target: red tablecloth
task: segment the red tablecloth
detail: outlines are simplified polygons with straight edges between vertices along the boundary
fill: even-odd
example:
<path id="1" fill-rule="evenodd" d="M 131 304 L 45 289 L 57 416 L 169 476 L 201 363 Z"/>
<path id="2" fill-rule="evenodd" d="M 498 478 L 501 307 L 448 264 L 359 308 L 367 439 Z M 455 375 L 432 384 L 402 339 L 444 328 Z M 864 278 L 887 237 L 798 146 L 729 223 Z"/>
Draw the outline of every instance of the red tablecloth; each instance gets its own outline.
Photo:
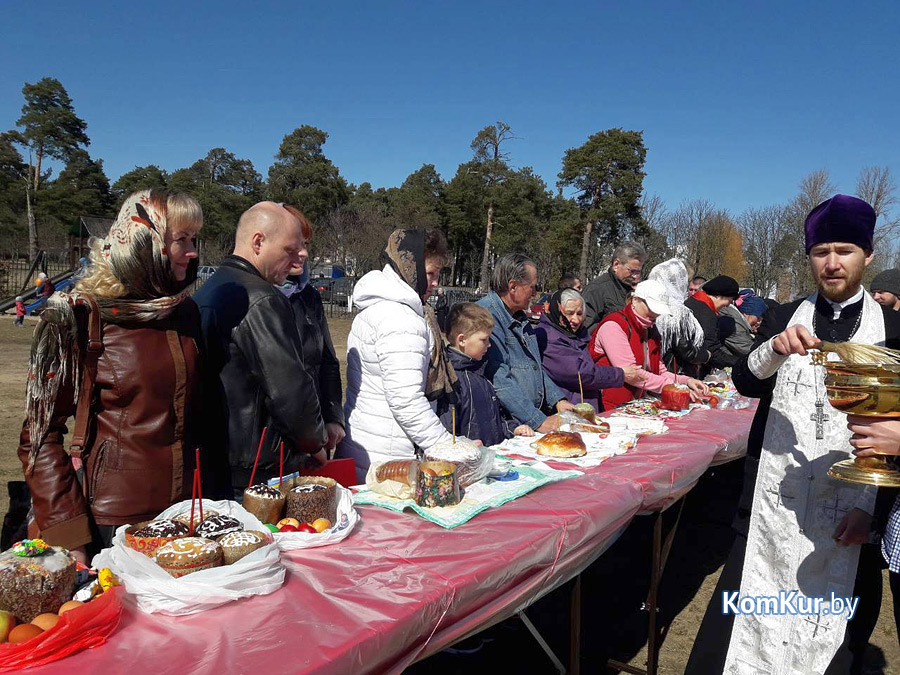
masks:
<path id="1" fill-rule="evenodd" d="M 394 672 L 512 614 L 580 572 L 598 557 L 638 512 L 663 508 L 690 489 L 715 458 L 739 456 L 745 447 L 753 410 L 697 411 L 669 423 L 670 433 L 642 439 L 635 450 L 607 461 L 579 477 L 543 487 L 519 499 L 483 513 L 464 525 L 449 531 L 409 514 L 398 514 L 374 507 L 361 507 L 361 523 L 348 539 L 336 546 L 292 553 L 284 557 L 290 574 L 284 588 L 270 595 L 245 600 L 189 617 L 147 616 L 127 606 L 120 629 L 102 647 L 72 656 L 54 667 L 72 673 L 147 671 L 163 674 L 266 671 L 266 675 L 282 673 L 339 673 Z M 52 672 L 52 665 L 32 672 Z"/>

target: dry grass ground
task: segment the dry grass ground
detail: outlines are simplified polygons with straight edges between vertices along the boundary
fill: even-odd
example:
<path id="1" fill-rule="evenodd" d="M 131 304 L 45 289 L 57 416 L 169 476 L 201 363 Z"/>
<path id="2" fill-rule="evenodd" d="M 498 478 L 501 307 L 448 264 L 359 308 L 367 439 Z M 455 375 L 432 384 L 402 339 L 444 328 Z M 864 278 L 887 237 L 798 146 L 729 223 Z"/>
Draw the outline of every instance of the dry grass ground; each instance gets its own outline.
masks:
<path id="1" fill-rule="evenodd" d="M 6 513 L 7 497 L 4 486 L 7 481 L 21 479 L 21 467 L 15 454 L 23 413 L 23 392 L 33 320 L 28 319 L 25 328 L 14 328 L 12 316 L 0 316 L 0 431 L 0 513 Z M 701 621 L 718 579 L 722 567 L 718 567 L 695 576 L 695 582 L 690 588 L 690 597 L 684 599 L 684 607 L 673 620 L 661 652 L 660 674 L 677 675 L 684 672 L 685 665 Z M 891 594 L 887 591 L 879 622 L 872 640 L 871 660 L 873 664 L 866 673 L 880 673 L 900 675 L 900 654 L 893 624 Z M 682 534 L 676 541 L 670 562 L 676 570 L 679 559 L 698 558 L 696 544 L 696 532 L 692 532 L 690 519 L 680 525 Z M 336 349 L 343 360 L 346 349 L 346 338 L 350 325 L 349 318 L 337 318 L 330 321 Z M 647 651 L 637 648 L 631 661 L 634 665 L 643 665 Z M 678 586 L 682 581 L 681 574 L 668 575 L 663 586 Z M 549 662 L 544 663 L 538 654 L 535 672 L 550 672 Z M 587 609 L 600 598 L 584 598 Z M 509 644 L 511 650 L 517 650 L 517 644 Z M 463 664 L 461 670 L 469 668 Z"/>

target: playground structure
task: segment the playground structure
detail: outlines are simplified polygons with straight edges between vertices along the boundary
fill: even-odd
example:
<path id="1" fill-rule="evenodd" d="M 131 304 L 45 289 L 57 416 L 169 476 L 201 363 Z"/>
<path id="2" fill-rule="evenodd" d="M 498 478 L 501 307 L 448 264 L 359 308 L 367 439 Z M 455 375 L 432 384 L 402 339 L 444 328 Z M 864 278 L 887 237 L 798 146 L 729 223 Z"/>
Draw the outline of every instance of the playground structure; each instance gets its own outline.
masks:
<path id="1" fill-rule="evenodd" d="M 14 261 L 3 266 L 3 273 L 6 278 L 3 296 L 0 300 L 0 314 L 14 308 L 16 297 L 21 296 L 26 304 L 26 314 L 30 315 L 39 313 L 47 298 L 40 295 L 40 287 L 36 282 L 39 273 L 44 272 L 53 283 L 57 290 L 64 290 L 70 287 L 75 281 L 74 277 L 81 268 L 55 264 L 45 251 L 40 251 L 28 271 L 23 274 L 21 265 L 15 264 L 21 261 Z M 22 278 L 21 286 L 17 289 L 11 285 Z"/>
<path id="2" fill-rule="evenodd" d="M 73 227 L 69 233 L 68 248 L 55 252 L 41 250 L 32 262 L 19 259 L 0 260 L 0 314 L 14 308 L 16 296 L 22 296 L 26 304 L 26 313 L 30 315 L 39 313 L 47 299 L 40 295 L 40 289 L 36 282 L 39 273 L 43 272 L 50 278 L 57 290 L 65 290 L 74 284 L 77 275 L 86 263 L 90 237 L 104 237 L 113 221 L 111 219 L 83 216 L 79 218 L 77 229 Z"/>

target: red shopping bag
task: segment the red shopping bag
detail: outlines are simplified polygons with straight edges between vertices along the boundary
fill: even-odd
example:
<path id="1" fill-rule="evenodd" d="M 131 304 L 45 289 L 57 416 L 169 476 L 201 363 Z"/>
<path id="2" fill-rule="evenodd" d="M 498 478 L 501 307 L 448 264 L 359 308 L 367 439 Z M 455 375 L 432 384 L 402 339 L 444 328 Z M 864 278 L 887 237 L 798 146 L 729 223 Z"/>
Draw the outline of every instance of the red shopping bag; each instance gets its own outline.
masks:
<path id="1" fill-rule="evenodd" d="M 120 620 L 123 609 L 120 594 L 125 591 L 120 586 L 109 590 L 84 605 L 63 614 L 56 626 L 24 643 L 12 644 L 0 644 L 0 672 L 7 672 L 33 666 L 47 664 L 83 650 L 102 645 L 115 630 Z"/>
<path id="2" fill-rule="evenodd" d="M 355 465 L 355 461 L 351 458 L 337 459 L 327 461 L 323 467 L 315 470 L 305 470 L 301 471 L 301 475 L 306 476 L 318 476 L 331 478 L 341 485 L 348 488 L 357 484 Z"/>

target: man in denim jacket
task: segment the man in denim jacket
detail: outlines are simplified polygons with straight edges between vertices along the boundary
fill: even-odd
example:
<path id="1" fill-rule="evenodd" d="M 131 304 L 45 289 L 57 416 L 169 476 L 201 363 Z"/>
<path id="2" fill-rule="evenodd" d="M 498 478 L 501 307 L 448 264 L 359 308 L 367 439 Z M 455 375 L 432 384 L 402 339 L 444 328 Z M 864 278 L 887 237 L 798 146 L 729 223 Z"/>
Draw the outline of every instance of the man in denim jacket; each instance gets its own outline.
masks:
<path id="1" fill-rule="evenodd" d="M 537 270 L 533 261 L 521 254 L 511 254 L 500 259 L 494 269 L 491 282 L 492 291 L 478 303 L 492 314 L 494 321 L 490 348 L 487 354 L 486 375 L 493 383 L 498 398 L 506 413 L 519 423 L 528 425 L 542 434 L 557 429 L 557 418 L 551 413 L 569 410 L 574 407 L 543 370 L 536 336 L 524 312 L 534 292 L 537 281 Z"/>

